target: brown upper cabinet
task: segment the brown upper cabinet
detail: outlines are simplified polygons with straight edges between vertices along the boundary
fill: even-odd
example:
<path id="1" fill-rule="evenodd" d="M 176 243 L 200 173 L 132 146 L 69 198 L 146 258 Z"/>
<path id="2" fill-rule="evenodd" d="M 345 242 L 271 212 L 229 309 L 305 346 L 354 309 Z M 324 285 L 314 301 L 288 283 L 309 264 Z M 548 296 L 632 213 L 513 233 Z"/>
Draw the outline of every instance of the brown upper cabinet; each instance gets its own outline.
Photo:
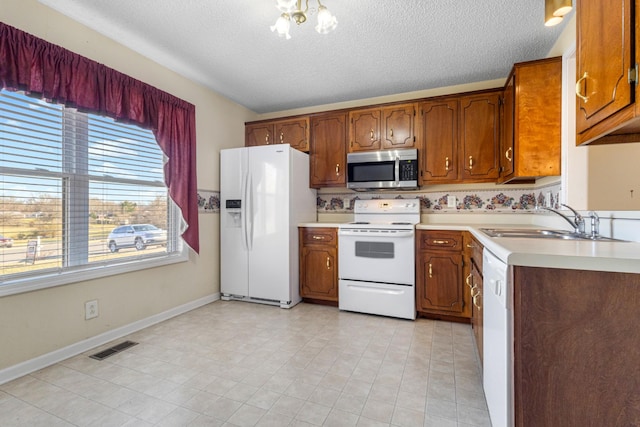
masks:
<path id="1" fill-rule="evenodd" d="M 419 105 L 420 119 L 420 139 L 423 143 L 423 148 L 419 153 L 421 164 L 420 184 L 425 184 L 445 182 L 453 182 L 458 180 L 458 98 L 448 98 L 424 102 Z"/>
<path id="2" fill-rule="evenodd" d="M 412 148 L 416 148 L 415 123 L 416 105 L 412 103 L 389 106 L 380 108 L 372 108 L 353 110 L 349 112 L 349 133 L 350 137 L 349 152 L 379 150 Z"/>
<path id="3" fill-rule="evenodd" d="M 502 133 L 500 155 L 500 183 L 532 181 L 539 177 L 561 175 L 561 127 L 562 61 L 561 57 L 553 58 L 515 64 L 507 80 L 504 90 L 502 117 Z"/>
<path id="4" fill-rule="evenodd" d="M 245 127 L 245 146 L 250 146 L 276 144 L 289 144 L 294 148 L 304 152 L 309 152 L 309 121 L 307 117 L 303 118 L 257 122 L 253 123 L 247 123 Z"/>
<path id="5" fill-rule="evenodd" d="M 314 188 L 329 187 L 346 187 L 346 152 L 347 130 L 347 113 L 329 113 L 312 116 L 310 120 L 311 134 L 311 141 L 309 153 L 310 159 L 310 187 Z"/>
<path id="6" fill-rule="evenodd" d="M 498 155 L 500 141 L 499 112 L 500 92 L 498 91 L 460 97 L 460 126 L 459 130 L 460 146 L 459 150 L 460 160 L 460 177 L 463 182 L 488 182 L 497 180 L 499 173 Z"/>
<path id="7" fill-rule="evenodd" d="M 498 156 L 500 137 L 499 104 L 501 91 L 492 90 L 484 92 L 453 97 L 446 97 L 430 100 L 420 103 L 420 140 L 422 145 L 421 160 L 421 184 L 473 182 L 489 182 L 496 181 L 499 175 Z"/>
<path id="8" fill-rule="evenodd" d="M 638 39 L 640 32 L 635 30 L 640 24 L 638 17 L 639 11 L 634 0 L 612 0 L 604 2 L 600 0 L 576 0 L 577 39 L 576 114 L 577 144 L 635 142 L 640 141 L 640 113 L 638 81 L 638 70 L 633 58 L 640 58 Z"/>

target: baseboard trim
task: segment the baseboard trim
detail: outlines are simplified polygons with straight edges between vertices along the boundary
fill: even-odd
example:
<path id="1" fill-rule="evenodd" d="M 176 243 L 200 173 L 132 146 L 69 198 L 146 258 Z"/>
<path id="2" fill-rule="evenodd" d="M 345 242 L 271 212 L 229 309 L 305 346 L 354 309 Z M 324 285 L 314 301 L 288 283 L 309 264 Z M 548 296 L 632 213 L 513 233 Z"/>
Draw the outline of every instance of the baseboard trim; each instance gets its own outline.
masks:
<path id="1" fill-rule="evenodd" d="M 173 308 L 169 310 L 112 330 L 103 333 L 37 357 L 0 370 L 0 384 L 2 384 L 44 368 L 114 340 L 195 309 L 220 299 L 220 293 L 216 293 Z"/>

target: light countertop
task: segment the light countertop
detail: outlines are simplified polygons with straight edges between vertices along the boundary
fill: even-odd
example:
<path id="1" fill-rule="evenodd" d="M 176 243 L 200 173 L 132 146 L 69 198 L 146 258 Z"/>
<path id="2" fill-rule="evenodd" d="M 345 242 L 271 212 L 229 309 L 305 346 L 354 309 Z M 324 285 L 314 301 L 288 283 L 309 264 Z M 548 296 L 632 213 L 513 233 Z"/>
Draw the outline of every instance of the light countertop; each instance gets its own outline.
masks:
<path id="1" fill-rule="evenodd" d="M 548 239 L 502 237 L 490 237 L 481 232 L 479 228 L 494 228 L 507 227 L 511 228 L 517 225 L 493 224 L 492 223 L 467 225 L 456 223 L 444 223 L 432 224 L 422 223 L 415 226 L 419 230 L 450 230 L 469 231 L 489 250 L 509 265 L 603 271 L 623 272 L 640 274 L 640 242 L 600 241 Z M 332 222 L 299 223 L 298 227 L 324 227 L 337 228 L 342 223 Z M 517 228 L 540 228 L 540 225 L 518 224 Z"/>
<path id="2" fill-rule="evenodd" d="M 457 224 L 417 224 L 417 230 L 460 230 L 469 231 L 489 250 L 509 265 L 603 271 L 640 273 L 640 242 L 601 241 L 524 238 L 500 237 L 490 237 L 480 231 L 480 228 L 500 228 L 500 225 L 488 224 L 468 226 Z M 539 228 L 539 226 L 525 225 L 519 225 L 518 228 Z"/>

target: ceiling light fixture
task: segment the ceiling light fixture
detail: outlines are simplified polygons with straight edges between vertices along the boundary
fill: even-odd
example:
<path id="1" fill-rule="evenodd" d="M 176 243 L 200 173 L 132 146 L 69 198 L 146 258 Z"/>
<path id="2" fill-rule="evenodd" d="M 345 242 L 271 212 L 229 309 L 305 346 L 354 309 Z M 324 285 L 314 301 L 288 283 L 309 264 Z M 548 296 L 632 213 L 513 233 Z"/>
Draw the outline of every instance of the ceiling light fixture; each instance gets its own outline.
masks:
<path id="1" fill-rule="evenodd" d="M 276 6 L 282 13 L 274 25 L 270 27 L 272 32 L 277 32 L 280 37 L 291 38 L 289 31 L 292 18 L 298 26 L 307 21 L 307 13 L 311 14 L 315 12 L 315 9 L 309 10 L 309 0 L 305 0 L 305 10 L 302 9 L 302 0 L 276 0 Z M 335 29 L 337 25 L 337 20 L 335 16 L 331 14 L 327 8 L 321 4 L 320 0 L 316 0 L 318 4 L 317 13 L 317 24 L 315 28 L 318 33 L 322 34 L 326 34 Z"/>
<path id="2" fill-rule="evenodd" d="M 545 0 L 545 26 L 553 26 L 558 24 L 562 21 L 564 16 L 569 13 L 572 9 L 572 0 Z"/>

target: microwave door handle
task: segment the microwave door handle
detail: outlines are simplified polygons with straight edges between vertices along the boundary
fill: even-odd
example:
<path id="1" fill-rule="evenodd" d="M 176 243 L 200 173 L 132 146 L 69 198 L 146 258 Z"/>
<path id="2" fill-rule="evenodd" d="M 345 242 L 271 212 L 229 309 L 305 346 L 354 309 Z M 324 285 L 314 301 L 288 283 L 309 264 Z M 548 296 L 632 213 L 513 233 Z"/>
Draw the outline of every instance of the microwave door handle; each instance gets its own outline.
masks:
<path id="1" fill-rule="evenodd" d="M 399 187 L 400 183 L 400 159 L 399 155 L 396 155 L 395 162 L 395 179 L 396 177 L 395 183 L 396 187 Z"/>

